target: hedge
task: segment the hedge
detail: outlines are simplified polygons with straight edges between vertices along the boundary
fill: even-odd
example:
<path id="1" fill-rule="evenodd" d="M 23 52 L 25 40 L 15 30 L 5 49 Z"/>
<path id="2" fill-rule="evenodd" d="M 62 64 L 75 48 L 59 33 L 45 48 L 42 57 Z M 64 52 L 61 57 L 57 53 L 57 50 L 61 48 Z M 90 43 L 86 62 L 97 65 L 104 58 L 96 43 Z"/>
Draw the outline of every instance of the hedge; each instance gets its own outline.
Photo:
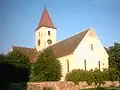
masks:
<path id="1" fill-rule="evenodd" d="M 75 69 L 71 71 L 72 72 L 67 73 L 65 78 L 67 81 L 71 81 L 75 83 L 76 84 L 78 84 L 78 82 L 86 81 L 88 85 L 91 85 L 94 81 L 95 85 L 99 85 L 104 84 L 104 81 L 106 81 L 110 80 L 108 71 L 109 70 L 105 69 L 102 71 L 101 71 L 98 69 L 92 70 L 92 69 L 88 71 L 89 70 Z"/>

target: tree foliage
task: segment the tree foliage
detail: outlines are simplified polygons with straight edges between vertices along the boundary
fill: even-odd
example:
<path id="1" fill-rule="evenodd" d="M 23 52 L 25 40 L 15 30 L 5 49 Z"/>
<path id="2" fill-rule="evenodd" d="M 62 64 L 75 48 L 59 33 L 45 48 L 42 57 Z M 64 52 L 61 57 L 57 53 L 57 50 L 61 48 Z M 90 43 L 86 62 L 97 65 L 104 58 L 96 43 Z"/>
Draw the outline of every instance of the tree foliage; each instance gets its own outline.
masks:
<path id="1" fill-rule="evenodd" d="M 6 55 L 2 54 L 0 54 L 0 62 L 4 62 L 6 59 Z"/>
<path id="2" fill-rule="evenodd" d="M 27 56 L 23 54 L 18 51 L 13 51 L 5 55 L 4 54 L 0 54 L 0 72 L 1 70 L 0 78 L 1 84 L 0 82 L 1 88 L 0 86 L 1 90 L 7 90 L 11 88 L 12 87 L 11 84 L 14 83 L 19 83 L 23 82 L 25 83 L 29 81 L 30 70 L 29 66 L 30 68 L 30 62 Z"/>
<path id="3" fill-rule="evenodd" d="M 8 53 L 7 57 L 5 58 L 7 58 L 7 62 L 11 64 L 17 66 L 15 67 L 24 68 L 30 68 L 30 61 L 28 57 L 24 54 L 19 52 L 20 51 L 13 51 L 9 53 Z"/>
<path id="4" fill-rule="evenodd" d="M 120 70 L 119 66 L 120 68 L 120 43 L 114 43 L 114 46 L 109 47 L 108 53 L 109 55 L 109 63 L 110 67 L 114 67 Z"/>
<path id="5" fill-rule="evenodd" d="M 37 62 L 32 65 L 32 68 L 31 81 L 56 81 L 60 80 L 61 74 L 61 65 L 58 59 L 56 59 L 56 58 L 52 53 L 50 49 L 46 49 L 41 52 L 40 53 L 37 59 Z"/>
<path id="6" fill-rule="evenodd" d="M 109 76 L 109 80 L 112 81 L 116 81 L 117 79 L 117 73 L 116 75 L 117 71 L 116 68 L 113 68 L 109 67 L 108 70 L 109 75 L 107 76 Z"/>
<path id="7" fill-rule="evenodd" d="M 109 66 L 111 69 L 111 71 L 113 71 L 112 75 L 113 75 L 115 75 L 110 78 L 113 80 L 120 80 L 120 43 L 114 43 L 114 45 L 108 48 L 109 60 Z M 110 73 L 111 73 L 111 72 L 110 71 Z M 115 74 L 113 74 L 113 73 L 114 73 Z"/>

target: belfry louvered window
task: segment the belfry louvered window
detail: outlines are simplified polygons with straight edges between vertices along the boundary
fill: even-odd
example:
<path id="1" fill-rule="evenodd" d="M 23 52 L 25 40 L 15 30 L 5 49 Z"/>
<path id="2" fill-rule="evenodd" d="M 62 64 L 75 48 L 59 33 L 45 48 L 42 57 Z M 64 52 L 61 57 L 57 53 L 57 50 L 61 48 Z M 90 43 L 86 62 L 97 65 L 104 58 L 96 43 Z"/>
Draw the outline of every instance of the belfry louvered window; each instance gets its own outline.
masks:
<path id="1" fill-rule="evenodd" d="M 49 30 L 48 33 L 49 36 L 51 34 Z"/>

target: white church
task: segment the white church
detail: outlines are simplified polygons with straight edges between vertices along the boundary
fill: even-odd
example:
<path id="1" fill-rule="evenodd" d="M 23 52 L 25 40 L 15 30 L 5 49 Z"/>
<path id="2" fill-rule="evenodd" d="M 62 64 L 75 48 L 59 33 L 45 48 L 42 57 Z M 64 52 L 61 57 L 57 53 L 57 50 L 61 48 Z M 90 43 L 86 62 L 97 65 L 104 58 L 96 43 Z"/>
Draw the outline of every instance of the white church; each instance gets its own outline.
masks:
<path id="1" fill-rule="evenodd" d="M 41 18 L 40 22 L 36 30 L 35 31 L 35 48 L 31 48 L 16 46 L 12 46 L 11 51 L 15 50 L 19 50 L 20 52 L 25 54 L 29 57 L 30 61 L 34 63 L 36 61 L 37 55 L 38 52 L 48 47 L 51 48 L 51 49 L 60 62 L 62 66 L 62 75 L 61 80 L 64 81 L 66 74 L 67 73 L 74 69 L 81 69 L 88 70 L 97 68 L 101 70 L 104 68 L 108 68 L 108 57 L 109 57 L 104 47 L 101 43 L 93 28 L 91 27 L 86 30 L 68 38 L 64 40 L 57 42 L 56 39 L 56 31 L 57 31 L 54 25 L 46 8 L 44 8 Z"/>

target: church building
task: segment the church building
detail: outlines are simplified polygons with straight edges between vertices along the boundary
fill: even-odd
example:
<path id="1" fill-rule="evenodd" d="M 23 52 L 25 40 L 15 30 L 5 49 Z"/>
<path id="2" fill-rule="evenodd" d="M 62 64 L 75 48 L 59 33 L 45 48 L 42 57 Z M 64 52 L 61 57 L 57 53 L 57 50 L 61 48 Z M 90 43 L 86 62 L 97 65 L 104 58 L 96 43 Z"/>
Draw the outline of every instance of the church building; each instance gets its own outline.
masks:
<path id="1" fill-rule="evenodd" d="M 66 74 L 74 69 L 81 69 L 88 70 L 97 68 L 101 70 L 103 70 L 103 68 L 108 68 L 108 55 L 104 47 L 101 43 L 93 28 L 91 27 L 86 30 L 79 33 L 64 40 L 57 42 L 56 37 L 57 36 L 56 33 L 57 31 L 46 8 L 44 8 L 41 18 L 40 22 L 38 25 L 38 26 L 35 31 L 35 48 L 30 48 L 18 46 L 12 46 L 11 51 L 15 50 L 19 50 L 22 53 L 26 54 L 30 60 L 31 62 L 35 62 L 37 57 L 37 53 L 42 50 L 46 48 L 50 48 L 54 54 L 60 61 L 60 62 L 62 66 L 62 74 L 61 81 L 64 81 Z"/>

